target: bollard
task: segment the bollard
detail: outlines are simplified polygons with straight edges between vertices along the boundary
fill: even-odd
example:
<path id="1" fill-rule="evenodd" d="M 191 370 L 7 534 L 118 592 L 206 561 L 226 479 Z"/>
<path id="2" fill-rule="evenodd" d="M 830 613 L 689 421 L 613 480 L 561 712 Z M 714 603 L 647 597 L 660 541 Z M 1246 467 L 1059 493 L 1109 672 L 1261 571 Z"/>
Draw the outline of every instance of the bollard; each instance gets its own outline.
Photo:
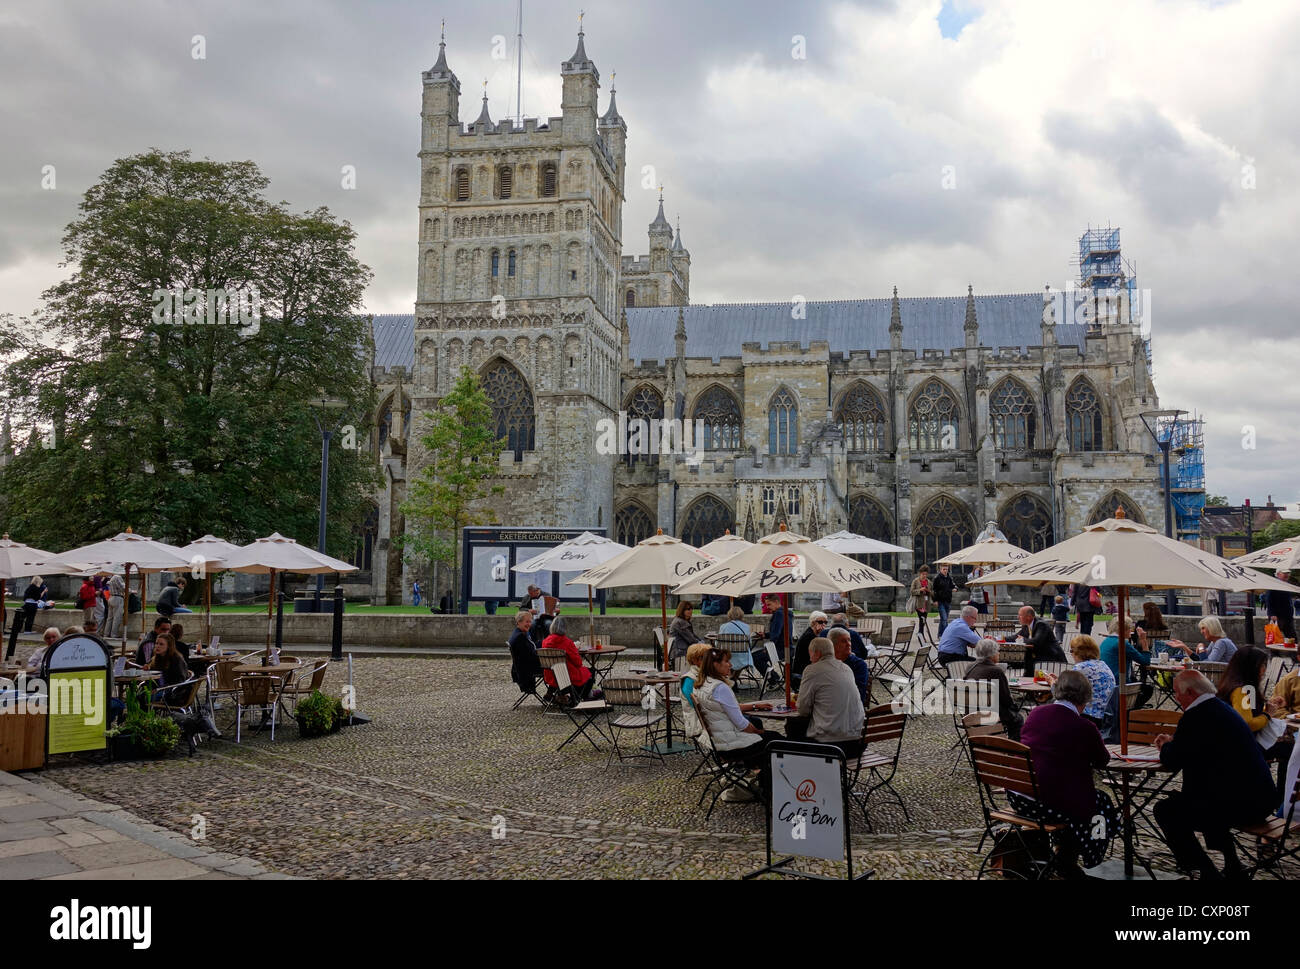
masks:
<path id="1" fill-rule="evenodd" d="M 1244 640 L 1247 645 L 1255 645 L 1255 631 L 1254 622 L 1256 610 L 1253 605 L 1247 605 L 1243 610 L 1245 621 Z"/>
<path id="2" fill-rule="evenodd" d="M 20 630 L 24 620 L 24 614 L 21 609 L 13 610 L 13 620 L 6 655 L 6 659 L 12 659 L 15 652 Z"/>
<path id="3" fill-rule="evenodd" d="M 342 661 L 343 616 L 344 606 L 343 589 L 342 585 L 336 585 L 334 592 L 334 609 L 332 625 L 331 654 L 331 661 Z"/>

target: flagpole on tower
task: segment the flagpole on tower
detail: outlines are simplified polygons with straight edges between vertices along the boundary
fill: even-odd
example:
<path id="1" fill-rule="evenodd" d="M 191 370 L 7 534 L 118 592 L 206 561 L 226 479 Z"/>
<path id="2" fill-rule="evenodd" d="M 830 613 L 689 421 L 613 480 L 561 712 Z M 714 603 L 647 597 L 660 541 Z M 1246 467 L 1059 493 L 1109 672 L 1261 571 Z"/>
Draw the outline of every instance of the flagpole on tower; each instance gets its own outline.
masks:
<path id="1" fill-rule="evenodd" d="M 523 120 L 522 107 L 522 34 L 523 10 L 523 0 L 518 0 L 517 37 L 517 95 L 516 99 L 517 119 L 517 126 L 522 127 Z"/>

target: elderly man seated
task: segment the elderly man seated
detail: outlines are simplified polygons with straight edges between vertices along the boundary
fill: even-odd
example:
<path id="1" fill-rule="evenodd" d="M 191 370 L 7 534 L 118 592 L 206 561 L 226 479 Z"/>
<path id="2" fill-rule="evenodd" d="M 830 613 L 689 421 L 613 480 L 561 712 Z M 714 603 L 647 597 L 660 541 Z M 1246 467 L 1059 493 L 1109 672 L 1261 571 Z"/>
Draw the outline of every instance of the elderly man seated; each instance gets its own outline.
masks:
<path id="1" fill-rule="evenodd" d="M 979 613 L 975 606 L 967 604 L 961 608 L 960 621 L 950 622 L 940 639 L 938 645 L 938 660 L 946 665 L 954 661 L 964 661 L 969 659 L 968 648 L 976 645 L 980 638 L 973 629 Z"/>
<path id="2" fill-rule="evenodd" d="M 814 637 L 809 645 L 809 664 L 804 670 L 797 701 L 798 718 L 787 722 L 787 737 L 834 745 L 844 751 L 846 758 L 855 758 L 862 753 L 865 716 L 864 707 L 853 675 L 849 668 L 835 657 L 835 649 L 830 640 L 823 637 Z"/>
<path id="3" fill-rule="evenodd" d="M 1009 683 L 1005 672 L 999 665 L 999 644 L 991 638 L 984 638 L 979 640 L 974 648 L 976 661 L 963 678 L 970 680 L 995 680 L 998 684 L 996 713 L 1010 739 L 1019 741 L 1023 717 L 1017 710 L 1009 688 Z"/>
<path id="4" fill-rule="evenodd" d="M 866 661 L 852 651 L 850 630 L 834 625 L 828 632 L 828 636 L 834 648 L 835 659 L 847 666 L 851 671 L 864 707 L 867 707 L 870 690 L 870 671 Z"/>
<path id="5" fill-rule="evenodd" d="M 1215 685 L 1199 671 L 1185 670 L 1174 677 L 1173 692 L 1184 713 L 1173 735 L 1163 734 L 1155 739 L 1163 766 L 1183 773 L 1182 788 L 1156 804 L 1153 813 L 1180 868 L 1198 872 L 1204 880 L 1237 879 L 1245 876 L 1236 852 L 1230 829 L 1264 821 L 1277 805 L 1276 789 L 1262 751 L 1246 721 L 1229 705 L 1217 697 Z M 1203 835 L 1206 847 L 1223 852 L 1224 870 L 1221 874 L 1196 838 L 1198 830 Z"/>
<path id="6" fill-rule="evenodd" d="M 1025 676 L 1033 676 L 1036 662 L 1068 662 L 1061 645 L 1057 642 L 1051 625 L 1039 618 L 1032 607 L 1022 606 L 1017 614 L 1021 625 L 1018 635 L 1021 642 L 1026 644 L 1024 671 Z"/>

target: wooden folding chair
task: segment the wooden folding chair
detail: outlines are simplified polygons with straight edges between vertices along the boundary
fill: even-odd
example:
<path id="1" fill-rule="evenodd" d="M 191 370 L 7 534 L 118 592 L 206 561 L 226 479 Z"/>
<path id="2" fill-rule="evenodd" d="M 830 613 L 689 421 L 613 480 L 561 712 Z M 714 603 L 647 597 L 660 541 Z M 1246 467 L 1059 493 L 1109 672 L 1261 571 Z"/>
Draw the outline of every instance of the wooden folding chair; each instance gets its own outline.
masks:
<path id="1" fill-rule="evenodd" d="M 707 718 L 703 710 L 697 710 L 702 730 L 707 743 L 698 745 L 709 763 L 707 768 L 711 775 L 697 802 L 697 807 L 702 806 L 705 799 L 712 793 L 712 797 L 705 819 L 707 821 L 721 796 L 727 789 L 738 788 L 750 792 L 756 800 L 762 801 L 761 787 L 757 780 L 751 777 L 749 768 L 741 761 L 724 759 L 714 745 Z"/>
<path id="2" fill-rule="evenodd" d="M 865 745 L 863 752 L 856 760 L 845 762 L 850 778 L 849 789 L 861 810 L 869 831 L 873 830 L 868 810 L 868 801 L 874 792 L 882 789 L 902 808 L 906 822 L 911 820 L 905 801 L 892 785 L 898 766 L 907 719 L 906 713 L 895 711 L 891 704 L 883 704 L 870 709 L 866 714 L 863 738 Z M 867 788 L 864 792 L 856 789 L 865 771 L 868 778 Z"/>
<path id="3" fill-rule="evenodd" d="M 609 710 L 609 706 L 603 699 L 578 701 L 576 689 L 571 682 L 565 661 L 550 667 L 557 681 L 557 696 L 567 690 L 575 702 L 568 705 L 556 704 L 576 727 L 573 733 L 557 748 L 557 752 L 580 735 L 587 739 L 598 753 L 602 750 L 586 730 L 591 727 L 604 738 L 604 734 L 597 722 L 598 717 Z M 554 650 L 560 653 L 564 655 L 562 650 Z M 550 650 L 539 650 L 539 653 Z"/>
<path id="4" fill-rule="evenodd" d="M 1300 813 L 1296 810 L 1300 801 L 1300 777 L 1298 777 L 1286 805 L 1286 812 L 1280 817 L 1271 817 L 1264 821 L 1233 830 L 1233 837 L 1239 849 L 1246 859 L 1245 872 L 1250 879 L 1264 870 L 1278 879 L 1293 880 L 1298 872 L 1292 866 L 1283 871 L 1283 861 L 1300 862 Z"/>
<path id="5" fill-rule="evenodd" d="M 665 717 L 664 708 L 657 704 L 650 710 L 643 708 L 642 701 L 644 684 L 634 677 L 606 677 L 602 685 L 604 701 L 607 705 L 607 716 L 606 723 L 614 746 L 606 762 L 606 769 L 616 755 L 622 763 L 631 760 L 658 760 L 661 764 L 664 758 L 654 744 L 654 729 Z M 618 743 L 618 733 L 625 730 L 640 731 L 643 735 L 644 743 L 640 749 L 633 747 L 626 755 Z"/>
<path id="6" fill-rule="evenodd" d="M 1011 791 L 1030 797 L 1037 801 L 1041 799 L 1028 746 L 997 736 L 972 736 L 970 740 L 971 754 L 981 801 L 985 830 L 980 842 L 981 849 L 985 839 L 992 839 L 993 846 L 982 862 L 977 875 L 981 880 L 998 850 L 997 825 L 1002 825 L 1011 842 L 1021 849 L 1034 867 L 1034 881 L 1049 878 L 1055 866 L 1055 851 L 1045 861 L 1035 856 L 1033 847 L 1025 838 L 1026 832 L 1038 832 L 1050 836 L 1069 827 L 1063 823 L 1041 822 L 1020 815 L 1009 806 L 1000 804 L 997 798 Z"/>

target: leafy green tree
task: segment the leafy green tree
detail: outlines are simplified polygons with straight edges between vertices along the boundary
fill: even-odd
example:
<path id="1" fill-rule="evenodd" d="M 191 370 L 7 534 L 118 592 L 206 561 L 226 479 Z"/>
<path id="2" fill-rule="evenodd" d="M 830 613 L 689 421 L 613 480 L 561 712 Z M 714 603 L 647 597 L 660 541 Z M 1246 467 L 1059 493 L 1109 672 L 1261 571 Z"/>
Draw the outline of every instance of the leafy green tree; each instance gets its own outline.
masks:
<path id="1" fill-rule="evenodd" d="M 459 531 L 467 525 L 484 524 L 491 515 L 482 505 L 482 498 L 503 493 L 503 486 L 488 484 L 497 475 L 496 462 L 505 442 L 496 435 L 491 405 L 476 373 L 466 366 L 431 416 L 428 430 L 419 439 L 429 461 L 413 479 L 403 511 L 409 525 L 403 542 L 409 559 L 450 564 L 455 590 L 460 590 Z"/>
<path id="2" fill-rule="evenodd" d="M 1260 531 L 1253 533 L 1252 538 L 1253 550 L 1257 550 L 1300 535 L 1300 519 L 1283 519 L 1273 522 Z"/>
<path id="3" fill-rule="evenodd" d="M 115 534 L 126 527 L 172 542 L 187 542 L 209 531 L 237 543 L 277 530 L 316 546 L 321 441 L 308 402 L 326 396 L 344 403 L 331 422 L 362 429 L 374 403 L 366 366 L 368 329 L 358 312 L 370 273 L 354 256 L 354 230 L 322 208 L 298 214 L 264 196 L 269 182 L 252 161 L 193 160 L 188 152 L 151 151 L 116 161 L 85 195 L 63 241 L 70 278 L 46 291 L 39 311 L 0 330 L 0 392 L 15 421 L 16 455 L 0 476 L 0 507 L 7 530 L 38 546 L 59 549 Z M 370 453 L 354 447 L 331 457 L 329 546 L 337 555 L 351 549 L 353 527 L 362 521 L 379 472 Z M 365 437 L 358 432 L 342 435 L 344 446 Z"/>
<path id="4" fill-rule="evenodd" d="M 1206 505 L 1212 507 L 1225 507 L 1229 505 L 1227 497 L 1220 495 L 1208 495 L 1206 499 Z"/>

